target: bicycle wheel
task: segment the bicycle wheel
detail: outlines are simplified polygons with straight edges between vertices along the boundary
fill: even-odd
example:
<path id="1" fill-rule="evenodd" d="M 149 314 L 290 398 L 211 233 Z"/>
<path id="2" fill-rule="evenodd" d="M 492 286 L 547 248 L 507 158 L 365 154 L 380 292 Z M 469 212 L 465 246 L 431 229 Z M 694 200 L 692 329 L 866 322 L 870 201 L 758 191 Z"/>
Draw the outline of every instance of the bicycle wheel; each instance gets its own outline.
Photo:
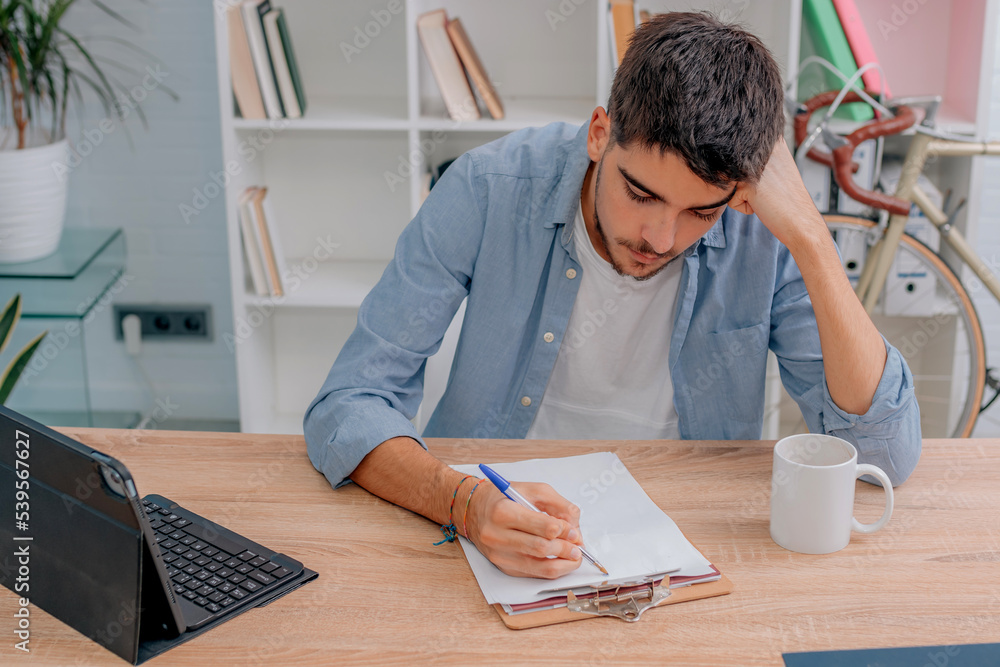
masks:
<path id="1" fill-rule="evenodd" d="M 980 409 L 985 383 L 985 346 L 979 319 L 968 293 L 955 274 L 935 252 L 914 237 L 904 234 L 885 287 L 870 317 L 881 333 L 903 354 L 914 377 L 915 393 L 920 406 L 923 437 L 968 437 L 971 433 Z M 828 214 L 825 219 L 840 249 L 845 268 L 854 285 L 871 246 L 879 237 L 871 232 L 876 224 L 866 219 Z"/>

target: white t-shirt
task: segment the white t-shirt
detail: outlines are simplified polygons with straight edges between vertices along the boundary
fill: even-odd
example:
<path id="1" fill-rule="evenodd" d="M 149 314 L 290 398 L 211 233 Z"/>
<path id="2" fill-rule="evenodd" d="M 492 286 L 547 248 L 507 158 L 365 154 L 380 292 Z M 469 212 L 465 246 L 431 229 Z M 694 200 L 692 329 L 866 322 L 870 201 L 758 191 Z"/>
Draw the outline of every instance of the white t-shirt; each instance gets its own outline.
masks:
<path id="1" fill-rule="evenodd" d="M 648 281 L 638 281 L 628 276 L 621 276 L 596 251 L 586 230 L 582 209 L 578 209 L 574 225 L 577 253 L 583 271 L 578 293 L 556 361 L 534 420 L 527 434 L 526 439 L 679 439 L 669 367 L 669 349 L 683 260 L 678 258 Z"/>

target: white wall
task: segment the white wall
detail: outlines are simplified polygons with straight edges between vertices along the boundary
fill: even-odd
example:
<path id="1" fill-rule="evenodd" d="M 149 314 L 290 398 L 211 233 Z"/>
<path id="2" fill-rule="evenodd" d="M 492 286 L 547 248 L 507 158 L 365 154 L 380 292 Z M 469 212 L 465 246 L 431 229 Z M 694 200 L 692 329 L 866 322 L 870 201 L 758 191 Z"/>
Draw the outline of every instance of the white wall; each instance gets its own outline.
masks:
<path id="1" fill-rule="evenodd" d="M 142 28 L 138 33 L 125 28 L 86 1 L 77 3 L 66 20 L 67 28 L 79 35 L 116 35 L 162 58 L 161 81 L 180 95 L 177 103 L 157 89 L 148 94 L 142 105 L 150 126 L 145 130 L 133 111 L 127 121 L 134 148 L 120 126 L 106 134 L 99 130 L 104 113 L 99 104 L 90 104 L 81 120 L 73 119 L 68 134 L 86 156 L 71 173 L 67 225 L 125 228 L 128 256 L 124 287 L 114 300 L 118 303 L 211 304 L 215 339 L 210 343 L 150 343 L 145 345 L 138 364 L 124 353 L 124 345 L 113 340 L 111 308 L 100 314 L 87 330 L 91 376 L 96 407 L 109 409 L 132 408 L 148 410 L 165 404 L 175 418 L 237 419 L 235 358 L 221 341 L 221 332 L 232 330 L 224 204 L 220 195 L 186 223 L 178 206 L 192 203 L 195 188 L 202 190 L 222 165 L 212 3 L 205 0 L 155 0 L 149 4 L 133 0 L 110 0 L 109 4 Z M 94 45 L 94 49 L 133 67 L 143 68 L 135 56 L 109 45 Z M 147 91 L 132 88 L 145 73 L 133 74 L 107 66 L 141 98 Z M 142 370 L 155 387 L 149 392 Z"/>
<path id="2" fill-rule="evenodd" d="M 985 161 L 981 199 L 981 216 L 978 223 L 977 250 L 987 261 L 996 273 L 1000 273 L 1000 157 L 981 158 Z M 988 364 L 1000 368 L 1000 306 L 986 290 L 979 290 L 973 297 L 978 310 L 986 339 Z M 998 40 L 992 87 L 992 100 L 989 127 L 989 137 L 995 141 L 1000 140 L 1000 40 Z M 996 403 L 980 417 L 973 435 L 977 437 L 1000 437 L 1000 398 Z"/>

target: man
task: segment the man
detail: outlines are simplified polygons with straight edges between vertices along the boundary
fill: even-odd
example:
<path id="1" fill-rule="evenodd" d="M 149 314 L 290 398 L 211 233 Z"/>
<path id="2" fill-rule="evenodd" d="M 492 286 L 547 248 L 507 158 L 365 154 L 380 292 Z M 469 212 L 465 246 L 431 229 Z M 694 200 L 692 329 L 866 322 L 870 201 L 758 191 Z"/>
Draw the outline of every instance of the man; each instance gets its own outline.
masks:
<path id="1" fill-rule="evenodd" d="M 834 434 L 855 443 L 862 461 L 877 464 L 898 484 L 914 470 L 920 451 L 919 415 L 909 371 L 898 352 L 883 340 L 852 291 L 829 233 L 806 190 L 783 138 L 782 85 L 776 64 L 757 38 L 700 13 L 657 16 L 638 30 L 615 77 L 607 113 L 599 107 L 581 129 L 562 124 L 520 131 L 464 154 L 449 168 L 398 241 L 395 258 L 360 308 L 357 325 L 304 419 L 311 461 L 336 486 L 351 480 L 373 493 L 443 524 L 453 523 L 495 564 L 508 574 L 555 578 L 580 566 L 578 510 L 546 485 L 520 483 L 519 490 L 550 516 L 531 512 L 507 500 L 490 484 L 474 485 L 430 455 L 409 420 L 420 405 L 425 358 L 435 352 L 452 317 L 466 296 L 467 310 L 447 389 L 425 430 L 425 436 L 495 438 L 642 438 L 755 439 L 761 436 L 767 348 L 776 352 L 784 385 L 798 403 L 812 431 Z"/>

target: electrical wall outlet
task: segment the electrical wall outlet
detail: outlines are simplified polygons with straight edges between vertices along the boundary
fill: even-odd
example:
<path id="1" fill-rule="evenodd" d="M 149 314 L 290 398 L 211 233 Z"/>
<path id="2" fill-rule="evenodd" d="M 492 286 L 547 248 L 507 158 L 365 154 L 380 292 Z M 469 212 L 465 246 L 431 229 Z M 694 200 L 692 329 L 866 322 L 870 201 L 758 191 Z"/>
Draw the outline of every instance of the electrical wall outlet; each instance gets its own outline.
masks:
<path id="1" fill-rule="evenodd" d="M 184 339 L 207 341 L 212 340 L 211 305 L 181 306 L 149 305 L 119 305 L 114 306 L 113 311 L 115 335 L 117 340 L 123 340 L 122 320 L 129 315 L 136 314 L 140 319 L 142 340 L 171 339 L 177 340 Z"/>

